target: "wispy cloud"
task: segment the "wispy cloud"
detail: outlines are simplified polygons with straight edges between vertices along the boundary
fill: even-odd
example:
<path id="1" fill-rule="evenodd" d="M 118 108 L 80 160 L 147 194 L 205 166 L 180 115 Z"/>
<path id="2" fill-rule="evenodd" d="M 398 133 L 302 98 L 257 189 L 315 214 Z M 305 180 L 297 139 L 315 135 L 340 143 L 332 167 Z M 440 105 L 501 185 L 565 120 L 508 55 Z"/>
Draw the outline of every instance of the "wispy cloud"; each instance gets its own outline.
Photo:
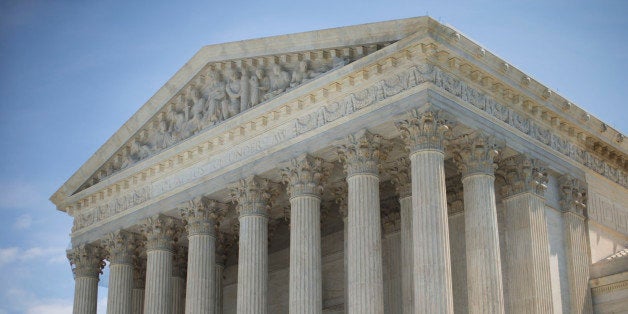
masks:
<path id="1" fill-rule="evenodd" d="M 17 261 L 23 262 L 40 258 L 45 258 L 48 263 L 58 263 L 65 262 L 65 249 L 61 247 L 34 247 L 26 249 L 22 249 L 17 247 L 11 247 L 7 248 L 0 248 L 0 267 Z"/>
<path id="2" fill-rule="evenodd" d="M 13 181 L 11 180 L 0 181 L 0 209 L 29 209 L 40 208 L 43 206 L 51 206 L 47 199 L 45 192 L 33 183 L 25 182 L 18 180 Z"/>
<path id="3" fill-rule="evenodd" d="M 30 228 L 32 224 L 32 218 L 29 214 L 26 214 L 19 216 L 14 223 L 13 226 L 14 229 L 22 230 Z"/>
<path id="4" fill-rule="evenodd" d="M 51 314 L 63 314 L 72 313 L 73 308 L 73 304 L 71 300 L 47 300 L 39 304 L 27 308 L 25 313 L 30 314 L 38 314 L 42 313 Z"/>

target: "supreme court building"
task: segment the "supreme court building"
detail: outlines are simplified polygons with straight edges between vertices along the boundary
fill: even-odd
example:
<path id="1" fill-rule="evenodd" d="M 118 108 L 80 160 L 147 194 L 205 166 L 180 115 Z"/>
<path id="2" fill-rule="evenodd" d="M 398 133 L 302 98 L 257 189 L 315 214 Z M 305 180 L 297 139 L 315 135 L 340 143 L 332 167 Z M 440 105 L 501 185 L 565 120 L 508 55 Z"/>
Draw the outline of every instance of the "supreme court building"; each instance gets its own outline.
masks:
<path id="1" fill-rule="evenodd" d="M 68 255 L 75 279 L 74 313 L 96 313 L 99 276 L 103 267 L 109 267 L 107 313 L 495 313 L 613 313 L 628 309 L 628 145 L 625 136 L 450 27 L 427 17 L 421 17 L 235 42 L 203 47 L 50 197 L 58 209 L 75 218 Z"/>

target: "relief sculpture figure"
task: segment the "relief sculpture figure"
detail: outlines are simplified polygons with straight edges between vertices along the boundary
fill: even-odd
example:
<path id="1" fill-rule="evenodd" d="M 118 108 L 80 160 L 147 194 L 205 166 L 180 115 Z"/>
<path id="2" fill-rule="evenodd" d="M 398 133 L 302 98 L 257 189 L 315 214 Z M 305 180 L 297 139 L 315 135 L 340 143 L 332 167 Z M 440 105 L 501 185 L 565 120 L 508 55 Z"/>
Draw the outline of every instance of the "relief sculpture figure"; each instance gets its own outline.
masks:
<path id="1" fill-rule="evenodd" d="M 249 78 L 247 70 L 243 67 L 242 70 L 240 81 L 240 112 L 242 112 L 250 108 L 251 107 L 250 88 Z"/>
<path id="2" fill-rule="evenodd" d="M 269 92 L 264 97 L 265 100 L 273 98 L 278 95 L 284 92 L 290 85 L 291 78 L 289 73 L 282 70 L 278 64 L 273 64 L 271 74 L 269 75 L 270 83 L 270 88 Z"/>
<path id="3" fill-rule="evenodd" d="M 221 81 L 218 73 L 213 71 L 209 71 L 207 78 L 207 104 L 206 119 L 208 119 L 210 124 L 214 124 L 219 121 L 221 117 L 221 113 L 223 102 L 226 102 L 225 84 Z"/>
<path id="4" fill-rule="evenodd" d="M 300 61 L 296 69 L 293 71 L 291 80 L 290 87 L 294 87 L 303 83 L 315 77 L 317 73 L 315 73 L 309 69 L 308 70 L 308 65 L 306 61 L 302 60 L 304 61 Z"/>
<path id="5" fill-rule="evenodd" d="M 226 92 L 229 97 L 229 102 L 223 102 L 222 111 L 222 120 L 226 120 L 240 112 L 241 83 L 236 70 L 232 69 L 228 71 L 228 80 L 226 86 Z"/>
<path id="6" fill-rule="evenodd" d="M 251 107 L 261 103 L 262 100 L 265 94 L 269 89 L 270 85 L 268 77 L 265 77 L 263 69 L 257 68 L 254 75 L 251 76 L 250 81 L 250 87 L 251 99 L 250 103 Z"/>

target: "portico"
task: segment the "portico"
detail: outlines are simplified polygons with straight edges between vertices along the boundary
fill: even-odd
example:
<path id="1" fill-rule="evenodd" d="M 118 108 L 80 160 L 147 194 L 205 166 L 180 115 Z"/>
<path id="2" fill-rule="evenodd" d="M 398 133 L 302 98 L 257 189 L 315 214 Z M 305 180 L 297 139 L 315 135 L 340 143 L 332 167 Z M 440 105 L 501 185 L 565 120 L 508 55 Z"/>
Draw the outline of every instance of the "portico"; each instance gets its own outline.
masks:
<path id="1" fill-rule="evenodd" d="M 626 146 L 621 133 L 609 128 L 600 133 L 601 122 L 449 27 L 424 17 L 244 41 L 204 47 L 51 198 L 58 208 L 75 217 L 69 260 L 75 267 L 75 313 L 95 313 L 98 275 L 105 259 L 110 262 L 108 313 L 407 313 L 507 313 L 592 312 L 593 302 L 587 286 L 591 246 L 584 231 L 591 217 L 573 210 L 587 205 L 581 193 L 576 207 L 573 194 L 557 185 L 583 188 L 593 175 L 619 192 L 607 197 L 621 213 L 627 211 L 620 192 L 626 192 Z M 551 239 L 555 222 L 568 225 L 566 250 Z M 568 251 L 557 263 L 550 256 Z"/>

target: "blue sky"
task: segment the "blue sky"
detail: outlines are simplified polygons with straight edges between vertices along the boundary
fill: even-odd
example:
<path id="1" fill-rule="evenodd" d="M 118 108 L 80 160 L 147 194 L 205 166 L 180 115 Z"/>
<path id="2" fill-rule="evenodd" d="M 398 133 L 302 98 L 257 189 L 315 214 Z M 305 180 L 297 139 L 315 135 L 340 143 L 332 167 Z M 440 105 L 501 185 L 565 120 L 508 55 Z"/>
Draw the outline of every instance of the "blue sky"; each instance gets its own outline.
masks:
<path id="1" fill-rule="evenodd" d="M 628 130 L 625 102 L 628 97 L 625 75 L 628 71 L 628 2 L 622 1 L 364 1 L 220 1 L 179 2 L 176 6 L 157 1 L 0 1 L 0 141 L 3 145 L 0 160 L 0 313 L 71 313 L 73 281 L 64 252 L 68 244 L 71 219 L 65 214 L 57 211 L 47 199 L 75 171 L 155 92 L 203 45 L 244 39 L 409 17 L 427 15 L 451 25 L 523 71 L 624 133 Z M 101 288 L 101 304 L 106 304 L 106 288 Z"/>

